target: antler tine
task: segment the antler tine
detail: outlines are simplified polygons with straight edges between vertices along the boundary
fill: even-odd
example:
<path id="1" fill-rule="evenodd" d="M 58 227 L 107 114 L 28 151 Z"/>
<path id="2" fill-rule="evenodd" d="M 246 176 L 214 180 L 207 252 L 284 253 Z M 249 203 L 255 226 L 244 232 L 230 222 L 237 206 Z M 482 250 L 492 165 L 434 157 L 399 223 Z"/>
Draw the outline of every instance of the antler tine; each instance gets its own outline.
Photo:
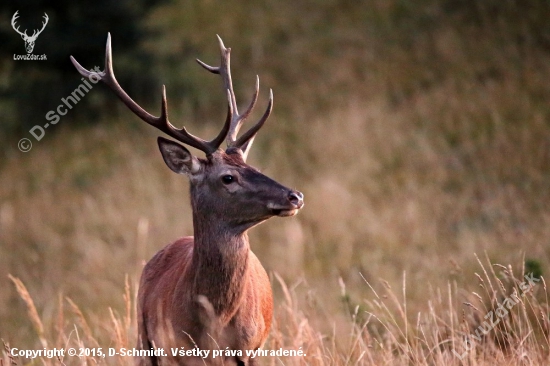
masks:
<path id="1" fill-rule="evenodd" d="M 19 31 L 19 26 L 16 27 L 16 21 L 19 17 L 18 10 L 17 10 L 12 17 L 12 19 L 11 23 L 13 28 L 16 32 L 22 36 L 24 35 L 27 36 L 26 31 L 27 31 L 26 28 L 24 32 Z"/>
<path id="2" fill-rule="evenodd" d="M 156 117 L 147 112 L 132 99 L 122 88 L 117 81 L 114 74 L 112 59 L 111 38 L 110 33 L 108 33 L 105 58 L 105 70 L 102 72 L 93 72 L 88 70 L 83 67 L 71 56 L 70 58 L 77 71 L 83 76 L 90 78 L 99 78 L 115 93 L 130 110 L 144 121 L 179 141 L 202 151 L 209 155 L 216 151 L 222 143 L 229 128 L 228 121 L 217 137 L 211 141 L 206 141 L 187 132 L 186 128 L 179 129 L 175 128 L 168 120 L 166 89 L 163 84 L 162 94 L 161 115 Z M 227 118 L 233 113 L 230 111 Z"/>
<path id="3" fill-rule="evenodd" d="M 243 153 L 243 159 L 246 161 L 247 156 L 250 149 L 254 140 L 255 136 L 260 129 L 264 124 L 269 117 L 272 111 L 273 107 L 273 93 L 271 88 L 270 93 L 268 105 L 263 115 L 258 122 L 241 136 L 234 144 L 234 146 L 239 147 Z"/>
<path id="4" fill-rule="evenodd" d="M 256 104 L 259 94 L 259 77 L 257 74 L 256 79 L 255 90 L 251 101 L 248 107 L 244 113 L 239 117 L 241 117 L 239 121 L 239 129 L 244 121 L 248 118 Z M 237 139 L 236 138 L 236 134 L 234 137 L 233 135 L 233 140 Z"/>
<path id="5" fill-rule="evenodd" d="M 226 120 L 222 129 L 219 133 L 217 137 L 210 143 L 212 143 L 218 147 L 220 146 L 228 134 L 230 130 L 232 120 L 234 115 L 233 106 L 231 102 L 231 95 L 228 89 L 227 93 L 228 105 L 228 110 Z"/>
<path id="6" fill-rule="evenodd" d="M 228 147 L 238 146 L 236 143 L 238 133 L 243 123 L 250 115 L 257 101 L 259 93 L 259 76 L 256 77 L 255 90 L 251 101 L 244 113 L 239 114 L 232 81 L 230 66 L 230 54 L 231 48 L 226 48 L 221 38 L 217 34 L 221 56 L 220 66 L 215 67 L 207 64 L 198 59 L 197 62 L 204 68 L 210 72 L 216 74 L 221 75 L 224 89 L 227 90 L 230 99 L 229 102 L 233 110 L 233 114 L 230 125 L 229 132 L 226 139 Z"/>
<path id="7" fill-rule="evenodd" d="M 235 98 L 234 93 L 231 77 L 230 68 L 230 56 L 231 48 L 226 48 L 220 36 L 217 35 L 221 55 L 221 59 L 220 66 L 217 67 L 211 66 L 205 63 L 198 59 L 195 60 L 204 68 L 208 71 L 212 73 L 217 74 L 222 76 L 224 90 L 228 92 L 230 97 L 229 102 L 231 105 L 233 112 L 233 116 L 229 134 L 231 134 L 233 129 L 234 122 L 232 122 L 238 118 L 238 111 Z"/>
<path id="8" fill-rule="evenodd" d="M 34 33 L 36 33 L 36 37 L 43 32 L 43 31 L 48 23 L 49 19 L 49 18 L 45 12 L 45 15 L 43 16 L 44 20 L 42 23 L 42 29 L 38 31 L 39 30 L 35 30 L 33 34 L 33 38 L 35 35 Z"/>

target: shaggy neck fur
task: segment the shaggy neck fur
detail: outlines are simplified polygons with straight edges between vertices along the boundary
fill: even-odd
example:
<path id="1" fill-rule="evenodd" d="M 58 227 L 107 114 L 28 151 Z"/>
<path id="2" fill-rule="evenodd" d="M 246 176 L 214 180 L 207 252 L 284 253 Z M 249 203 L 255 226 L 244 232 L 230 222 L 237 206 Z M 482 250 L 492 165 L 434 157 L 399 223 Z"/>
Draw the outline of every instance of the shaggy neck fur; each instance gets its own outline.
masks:
<path id="1" fill-rule="evenodd" d="M 240 303 L 246 282 L 245 278 L 248 266 L 249 246 L 247 231 L 238 231 L 225 225 L 213 217 L 212 211 L 202 208 L 193 207 L 194 247 L 192 265 L 194 275 L 192 295 L 195 299 L 202 295 L 206 298 L 212 307 L 218 320 L 224 325 L 236 312 Z"/>

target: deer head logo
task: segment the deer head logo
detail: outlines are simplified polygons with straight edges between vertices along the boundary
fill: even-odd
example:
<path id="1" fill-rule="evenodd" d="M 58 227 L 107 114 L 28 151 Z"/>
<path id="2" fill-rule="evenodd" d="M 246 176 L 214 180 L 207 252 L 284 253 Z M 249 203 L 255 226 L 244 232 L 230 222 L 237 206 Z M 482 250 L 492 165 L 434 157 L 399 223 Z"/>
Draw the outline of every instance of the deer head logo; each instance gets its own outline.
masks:
<path id="1" fill-rule="evenodd" d="M 28 54 L 32 53 L 34 48 L 35 42 L 37 38 L 45 28 L 47 24 L 49 19 L 46 13 L 44 15 L 44 21 L 42 24 L 42 29 L 38 30 L 34 30 L 31 36 L 27 35 L 27 29 L 23 32 L 19 31 L 19 26 L 16 27 L 16 20 L 19 16 L 17 10 L 12 18 L 11 23 L 14 30 L 19 34 L 20 34 L 25 43 L 25 47 Z"/>

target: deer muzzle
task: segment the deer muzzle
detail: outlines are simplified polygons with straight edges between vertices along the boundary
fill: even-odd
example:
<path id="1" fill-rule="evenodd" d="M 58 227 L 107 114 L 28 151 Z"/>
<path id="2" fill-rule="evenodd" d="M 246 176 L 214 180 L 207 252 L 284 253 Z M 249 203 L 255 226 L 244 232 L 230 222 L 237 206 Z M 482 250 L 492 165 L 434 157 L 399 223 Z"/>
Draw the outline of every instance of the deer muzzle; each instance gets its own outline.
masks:
<path id="1" fill-rule="evenodd" d="M 298 213 L 298 212 L 304 205 L 304 196 L 300 191 L 290 190 L 287 196 L 288 201 L 286 205 L 280 205 L 272 203 L 268 203 L 268 207 L 271 211 L 273 215 L 281 217 L 293 216 Z"/>

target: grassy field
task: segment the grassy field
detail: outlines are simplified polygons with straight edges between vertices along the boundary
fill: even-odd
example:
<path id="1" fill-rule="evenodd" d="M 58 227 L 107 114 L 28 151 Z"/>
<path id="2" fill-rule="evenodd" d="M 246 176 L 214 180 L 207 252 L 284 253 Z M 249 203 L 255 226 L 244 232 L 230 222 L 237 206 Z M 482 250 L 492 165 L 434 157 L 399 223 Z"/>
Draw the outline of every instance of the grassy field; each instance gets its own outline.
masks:
<path id="1" fill-rule="evenodd" d="M 339 315 L 328 313 L 323 305 L 326 297 L 308 296 L 307 304 L 299 302 L 295 286 L 289 287 L 279 275 L 274 275 L 276 290 L 281 293 L 277 306 L 271 335 L 264 350 L 300 350 L 304 355 L 291 357 L 259 356 L 261 364 L 272 365 L 406 365 L 495 365 L 540 365 L 548 363 L 549 331 L 546 284 L 543 278 L 516 276 L 512 266 L 485 264 L 477 257 L 480 269 L 477 280 L 480 290 L 467 295 L 452 282 L 446 289 L 431 289 L 426 311 L 410 314 L 406 297 L 408 287 L 404 276 L 401 288 L 394 290 L 384 280 L 383 291 L 377 292 L 366 280 L 364 284 L 373 290 L 373 298 Z M 88 318 L 71 299 L 60 296 L 55 316 L 45 324 L 38 313 L 32 298 L 21 281 L 10 276 L 28 310 L 29 321 L 33 326 L 38 339 L 34 349 L 74 349 L 78 354 L 88 347 L 108 354 L 110 349 L 132 349 L 135 344 L 135 316 L 134 292 L 127 278 L 123 294 L 124 304 L 119 311 L 111 309 L 105 319 Z M 73 364 L 132 364 L 132 358 L 117 355 L 108 357 L 82 354 L 78 357 L 63 356 L 39 358 L 44 365 Z M 18 357 L 10 357 L 12 349 L 4 340 L 5 355 L 2 360 L 7 364 L 27 364 Z M 472 302 L 463 302 L 469 310 L 461 313 L 454 305 L 461 296 Z M 350 304 L 345 284 L 340 280 L 342 303 Z M 319 331 L 328 320 L 333 330 L 326 332 Z M 537 298 L 542 296 L 545 301 L 541 303 Z"/>
<path id="2" fill-rule="evenodd" d="M 260 74 L 264 104 L 268 86 L 275 89 L 275 112 L 256 140 L 249 162 L 280 182 L 304 192 L 306 206 L 297 217 L 271 220 L 251 231 L 251 245 L 270 275 L 276 296 L 274 325 L 265 349 L 303 349 L 307 357 L 264 357 L 261 364 L 366 365 L 546 365 L 550 359 L 548 293 L 544 279 L 549 262 L 550 202 L 550 56 L 545 45 L 540 8 L 521 9 L 523 17 L 513 18 L 520 5 L 510 2 L 495 15 L 481 6 L 474 14 L 425 2 L 414 21 L 408 21 L 406 5 L 373 1 L 371 11 L 336 13 L 330 33 L 319 29 L 332 9 L 328 4 L 298 25 L 280 14 L 273 22 L 283 28 L 303 29 L 302 36 L 293 35 L 284 47 L 261 51 L 257 59 L 240 64 L 234 54 L 233 75 L 241 100 L 248 99 L 250 72 Z M 120 107 L 116 114 L 92 126 L 75 128 L 63 123 L 25 154 L 16 149 L 18 136 L 5 148 L 0 163 L 0 336 L 6 344 L 2 363 L 32 364 L 24 358 L 10 359 L 8 348 L 37 349 L 44 347 L 132 347 L 135 342 L 135 292 L 143 264 L 164 245 L 192 231 L 187 181 L 166 169 L 155 143 L 157 134 Z M 205 83 L 205 89 L 214 91 L 203 102 L 215 105 L 214 117 L 189 108 L 184 100 L 171 103 L 171 121 L 184 121 L 192 132 L 203 137 L 213 136 L 223 121 L 224 102 L 218 85 Z M 277 37 L 268 32 L 246 33 L 240 41 L 230 23 L 223 23 L 226 44 L 236 49 Z M 65 357 L 63 364 L 130 364 L 130 358 Z M 163 26 L 178 35 L 178 22 L 165 20 L 167 15 L 182 16 L 161 8 L 150 20 L 152 27 Z M 205 53 L 188 55 L 189 50 L 168 49 L 163 42 L 144 45 L 169 54 L 181 52 L 185 64 Z M 60 364 L 58 359 L 42 359 L 33 363 Z M 253 14 L 251 25 L 263 20 L 261 12 Z M 535 273 L 527 289 L 524 274 Z M 216 50 L 210 36 L 208 52 Z M 498 324 L 487 328 L 492 315 Z M 498 310 L 508 298 L 508 310 Z M 199 35 L 194 48 L 204 44 Z"/>

